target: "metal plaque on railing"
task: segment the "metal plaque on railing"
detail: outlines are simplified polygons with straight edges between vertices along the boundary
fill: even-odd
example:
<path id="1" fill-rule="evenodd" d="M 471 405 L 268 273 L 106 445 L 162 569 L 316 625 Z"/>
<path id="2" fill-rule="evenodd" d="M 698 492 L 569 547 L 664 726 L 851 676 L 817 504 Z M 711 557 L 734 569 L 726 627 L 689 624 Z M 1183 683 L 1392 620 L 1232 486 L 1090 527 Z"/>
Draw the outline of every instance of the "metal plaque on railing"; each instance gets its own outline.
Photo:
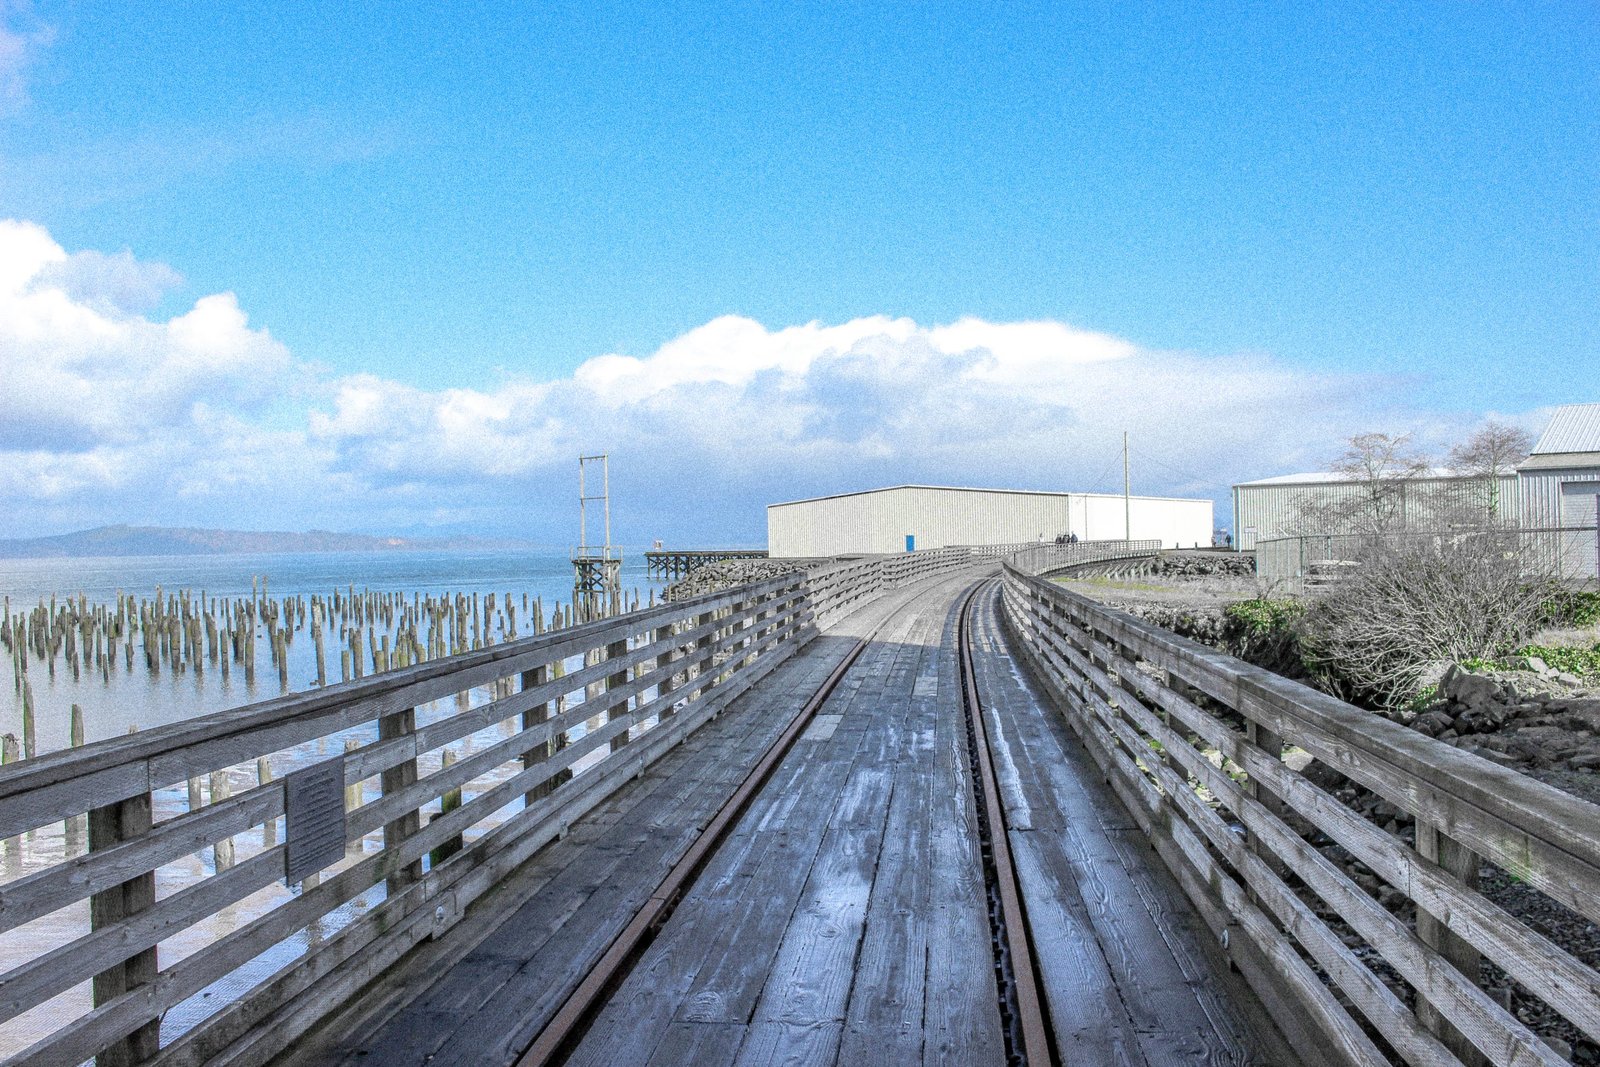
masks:
<path id="1" fill-rule="evenodd" d="M 344 760 L 336 758 L 288 774 L 284 777 L 286 824 L 285 877 L 287 884 L 294 884 L 336 862 L 343 856 L 346 836 L 346 815 L 344 807 Z"/>

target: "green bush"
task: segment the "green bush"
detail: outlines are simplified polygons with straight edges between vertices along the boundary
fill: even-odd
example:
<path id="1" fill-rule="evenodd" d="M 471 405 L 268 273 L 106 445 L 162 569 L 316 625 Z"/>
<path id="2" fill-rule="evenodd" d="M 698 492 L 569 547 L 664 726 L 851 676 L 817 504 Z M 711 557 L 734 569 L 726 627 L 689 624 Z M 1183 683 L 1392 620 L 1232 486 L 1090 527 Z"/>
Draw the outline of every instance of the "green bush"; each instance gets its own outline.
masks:
<path id="1" fill-rule="evenodd" d="M 1517 648 L 1509 655 L 1498 658 L 1469 657 L 1460 661 L 1460 665 L 1468 671 L 1503 670 L 1511 669 L 1511 659 L 1516 658 L 1537 657 L 1553 670 L 1579 675 L 1600 674 L 1600 643 L 1591 648 L 1544 646 L 1529 644 Z"/>
<path id="2" fill-rule="evenodd" d="M 1545 603 L 1546 618 L 1550 625 L 1576 628 L 1590 626 L 1600 620 L 1600 592 L 1592 591 L 1562 592 Z"/>
<path id="3" fill-rule="evenodd" d="M 1516 654 L 1523 657 L 1535 656 L 1541 659 L 1552 669 L 1577 674 L 1600 674 L 1600 643 L 1591 648 L 1577 648 L 1528 645 L 1518 649 Z"/>
<path id="4" fill-rule="evenodd" d="M 1250 636 L 1260 638 L 1290 629 L 1304 614 L 1305 608 L 1302 602 L 1293 598 L 1277 600 L 1262 597 L 1229 604 L 1224 610 L 1225 616 Z"/>

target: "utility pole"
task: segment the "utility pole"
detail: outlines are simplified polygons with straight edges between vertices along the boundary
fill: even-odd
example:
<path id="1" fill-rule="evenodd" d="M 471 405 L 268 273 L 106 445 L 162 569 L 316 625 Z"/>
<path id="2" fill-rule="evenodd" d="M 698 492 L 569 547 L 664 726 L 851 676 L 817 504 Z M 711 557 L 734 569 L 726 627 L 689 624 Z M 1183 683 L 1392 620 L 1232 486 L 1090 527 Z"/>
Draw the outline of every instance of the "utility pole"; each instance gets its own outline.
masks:
<path id="1" fill-rule="evenodd" d="M 1128 431 L 1124 430 L 1124 493 L 1125 515 L 1125 540 L 1131 541 L 1131 486 L 1129 468 L 1129 436 Z"/>

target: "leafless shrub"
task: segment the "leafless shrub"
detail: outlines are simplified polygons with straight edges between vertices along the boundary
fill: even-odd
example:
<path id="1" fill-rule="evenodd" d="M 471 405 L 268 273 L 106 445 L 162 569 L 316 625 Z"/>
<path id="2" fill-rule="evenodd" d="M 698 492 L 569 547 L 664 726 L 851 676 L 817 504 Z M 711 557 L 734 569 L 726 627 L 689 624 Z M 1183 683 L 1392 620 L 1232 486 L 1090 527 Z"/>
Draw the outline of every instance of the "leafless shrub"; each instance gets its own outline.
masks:
<path id="1" fill-rule="evenodd" d="M 1302 650 L 1346 696 L 1367 698 L 1389 708 L 1402 704 L 1416 692 L 1423 669 L 1431 662 L 1492 656 L 1527 640 L 1541 624 L 1545 604 L 1561 587 L 1537 555 L 1526 550 L 1516 531 L 1484 523 L 1476 528 L 1441 534 L 1382 534 L 1364 538 L 1353 573 L 1316 600 L 1304 618 Z"/>

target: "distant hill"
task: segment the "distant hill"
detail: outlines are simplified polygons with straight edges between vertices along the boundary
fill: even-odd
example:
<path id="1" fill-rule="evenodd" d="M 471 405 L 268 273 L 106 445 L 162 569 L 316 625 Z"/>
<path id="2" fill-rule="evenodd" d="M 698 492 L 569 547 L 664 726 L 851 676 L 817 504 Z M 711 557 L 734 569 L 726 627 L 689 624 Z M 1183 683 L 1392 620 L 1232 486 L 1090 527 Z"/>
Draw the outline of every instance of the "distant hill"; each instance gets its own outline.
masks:
<path id="1" fill-rule="evenodd" d="M 48 537 L 0 540 L 0 558 L 187 555 L 287 552 L 457 551 L 533 550 L 539 547 L 531 541 L 469 537 L 427 538 L 380 537 L 324 531 L 289 532 L 150 527 L 115 525 Z"/>

